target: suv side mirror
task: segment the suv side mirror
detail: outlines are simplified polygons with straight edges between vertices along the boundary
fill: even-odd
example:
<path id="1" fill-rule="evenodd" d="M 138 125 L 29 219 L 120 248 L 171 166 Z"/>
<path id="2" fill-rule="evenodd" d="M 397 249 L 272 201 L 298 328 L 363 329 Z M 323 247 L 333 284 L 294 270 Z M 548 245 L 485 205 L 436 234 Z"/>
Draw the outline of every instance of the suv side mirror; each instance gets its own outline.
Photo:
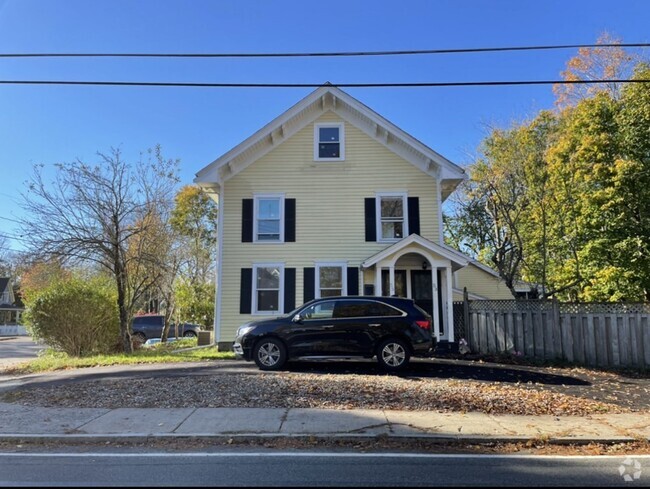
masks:
<path id="1" fill-rule="evenodd" d="M 294 323 L 298 323 L 298 324 L 302 323 L 303 318 L 302 317 L 300 314 L 296 314 L 292 319 L 293 324 Z"/>

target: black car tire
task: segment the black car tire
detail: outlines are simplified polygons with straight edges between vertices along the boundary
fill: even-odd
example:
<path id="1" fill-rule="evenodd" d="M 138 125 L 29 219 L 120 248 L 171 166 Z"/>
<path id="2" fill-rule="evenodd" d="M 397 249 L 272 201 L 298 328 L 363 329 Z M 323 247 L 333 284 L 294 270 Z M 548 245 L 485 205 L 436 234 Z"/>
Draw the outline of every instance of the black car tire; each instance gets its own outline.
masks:
<path id="1" fill-rule="evenodd" d="M 402 340 L 395 338 L 391 338 L 382 342 L 377 349 L 377 360 L 381 368 L 388 371 L 398 371 L 404 368 L 408 365 L 410 358 L 410 350 L 407 344 Z"/>
<path id="2" fill-rule="evenodd" d="M 266 338 L 258 341 L 253 350 L 253 358 L 258 367 L 262 370 L 272 371 L 279 370 L 286 364 L 287 358 L 287 351 L 285 345 L 281 340 L 274 338 Z"/>
<path id="3" fill-rule="evenodd" d="M 197 336 L 197 334 L 193 331 L 187 331 L 183 333 L 183 337 L 188 338 L 196 338 Z"/>

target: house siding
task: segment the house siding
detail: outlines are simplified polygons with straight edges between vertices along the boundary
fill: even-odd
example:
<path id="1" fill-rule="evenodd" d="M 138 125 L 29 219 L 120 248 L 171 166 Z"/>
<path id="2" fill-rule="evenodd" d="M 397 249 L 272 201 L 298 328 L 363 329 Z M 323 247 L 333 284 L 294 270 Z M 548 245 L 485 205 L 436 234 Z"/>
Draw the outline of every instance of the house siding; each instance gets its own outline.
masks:
<path id="1" fill-rule="evenodd" d="M 465 286 L 472 293 L 491 299 L 514 299 L 514 297 L 505 284 L 503 280 L 471 264 L 459 270 L 454 273 L 454 287 L 462 290 Z M 462 296 L 454 292 L 454 300 L 463 300 Z"/>
<path id="2" fill-rule="evenodd" d="M 314 124 L 325 122 L 345 122 L 332 112 L 328 112 L 224 183 L 223 216 L 223 244 L 222 257 L 220 342 L 232 340 L 238 326 L 251 319 L 265 317 L 239 314 L 241 268 L 249 268 L 255 263 L 284 263 L 285 268 L 296 268 L 295 287 L 295 305 L 303 303 L 303 268 L 313 266 L 316 261 L 347 262 L 348 267 L 358 267 L 364 260 L 391 244 L 387 243 L 365 242 L 364 199 L 375 196 L 375 192 L 408 192 L 408 197 L 419 197 L 420 219 L 420 236 L 438 243 L 440 228 L 436 180 L 415 167 L 349 123 L 345 123 L 345 162 L 314 162 Z M 296 241 L 291 243 L 242 243 L 242 201 L 264 193 L 283 193 L 285 197 L 296 199 Z M 359 273 L 359 292 L 363 291 L 362 274 Z M 365 271 L 365 284 L 373 274 Z"/>

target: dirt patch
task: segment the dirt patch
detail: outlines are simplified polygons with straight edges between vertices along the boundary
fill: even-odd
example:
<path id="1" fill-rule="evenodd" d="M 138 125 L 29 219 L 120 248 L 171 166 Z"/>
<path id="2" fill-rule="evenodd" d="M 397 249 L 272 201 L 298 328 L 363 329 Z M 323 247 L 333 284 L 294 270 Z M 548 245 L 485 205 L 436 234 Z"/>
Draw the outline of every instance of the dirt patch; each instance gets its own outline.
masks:
<path id="1" fill-rule="evenodd" d="M 65 450 L 71 452 L 104 451 L 108 452 L 121 451 L 144 451 L 175 452 L 235 450 L 281 450 L 342 451 L 368 453 L 394 452 L 440 454 L 496 454 L 586 456 L 609 455 L 650 455 L 650 443 L 644 441 L 609 444 L 596 443 L 580 444 L 554 444 L 537 441 L 517 443 L 505 443 L 491 442 L 476 444 L 457 442 L 443 442 L 420 440 L 399 440 L 387 438 L 381 438 L 362 440 L 341 440 L 313 437 L 300 439 L 279 438 L 271 439 L 238 439 L 234 438 L 200 439 L 151 440 L 146 442 L 112 441 L 99 442 L 59 441 L 55 443 L 25 440 L 11 441 L 0 441 L 0 451 L 33 453 Z"/>

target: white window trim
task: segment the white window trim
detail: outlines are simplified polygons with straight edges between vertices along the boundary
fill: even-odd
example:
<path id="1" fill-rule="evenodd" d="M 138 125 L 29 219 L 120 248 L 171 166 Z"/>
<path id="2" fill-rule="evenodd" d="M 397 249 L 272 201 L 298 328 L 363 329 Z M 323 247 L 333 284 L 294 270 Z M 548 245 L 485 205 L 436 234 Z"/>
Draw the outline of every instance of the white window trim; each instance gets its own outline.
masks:
<path id="1" fill-rule="evenodd" d="M 259 316 L 272 316 L 284 314 L 284 291 L 285 269 L 285 263 L 254 263 L 253 268 L 252 299 L 252 315 Z M 257 306 L 257 270 L 260 268 L 278 268 L 280 271 L 279 298 L 278 311 L 258 311 Z"/>
<path id="2" fill-rule="evenodd" d="M 408 192 L 396 191 L 394 192 L 376 192 L 376 206 L 375 210 L 376 216 L 376 232 L 377 242 L 388 243 L 392 243 L 397 242 L 409 236 L 408 221 Z M 403 201 L 403 234 L 402 238 L 383 238 L 382 234 L 381 217 L 381 197 L 401 197 Z"/>
<path id="3" fill-rule="evenodd" d="M 281 193 L 277 193 L 273 194 L 254 194 L 254 205 L 253 228 L 253 242 L 261 244 L 281 244 L 285 242 L 285 194 Z M 259 200 L 262 199 L 280 199 L 280 233 L 279 240 L 258 240 L 258 222 Z"/>
<path id="4" fill-rule="evenodd" d="M 321 162 L 336 162 L 345 161 L 345 125 L 342 123 L 318 123 L 314 124 L 314 161 Z M 340 157 L 336 158 L 319 158 L 319 128 L 331 128 L 335 127 L 339 129 L 339 133 Z"/>
<path id="5" fill-rule="evenodd" d="M 342 270 L 342 287 L 341 296 L 347 296 L 347 262 L 315 262 L 315 298 L 321 298 L 320 275 L 320 267 L 340 267 Z"/>

